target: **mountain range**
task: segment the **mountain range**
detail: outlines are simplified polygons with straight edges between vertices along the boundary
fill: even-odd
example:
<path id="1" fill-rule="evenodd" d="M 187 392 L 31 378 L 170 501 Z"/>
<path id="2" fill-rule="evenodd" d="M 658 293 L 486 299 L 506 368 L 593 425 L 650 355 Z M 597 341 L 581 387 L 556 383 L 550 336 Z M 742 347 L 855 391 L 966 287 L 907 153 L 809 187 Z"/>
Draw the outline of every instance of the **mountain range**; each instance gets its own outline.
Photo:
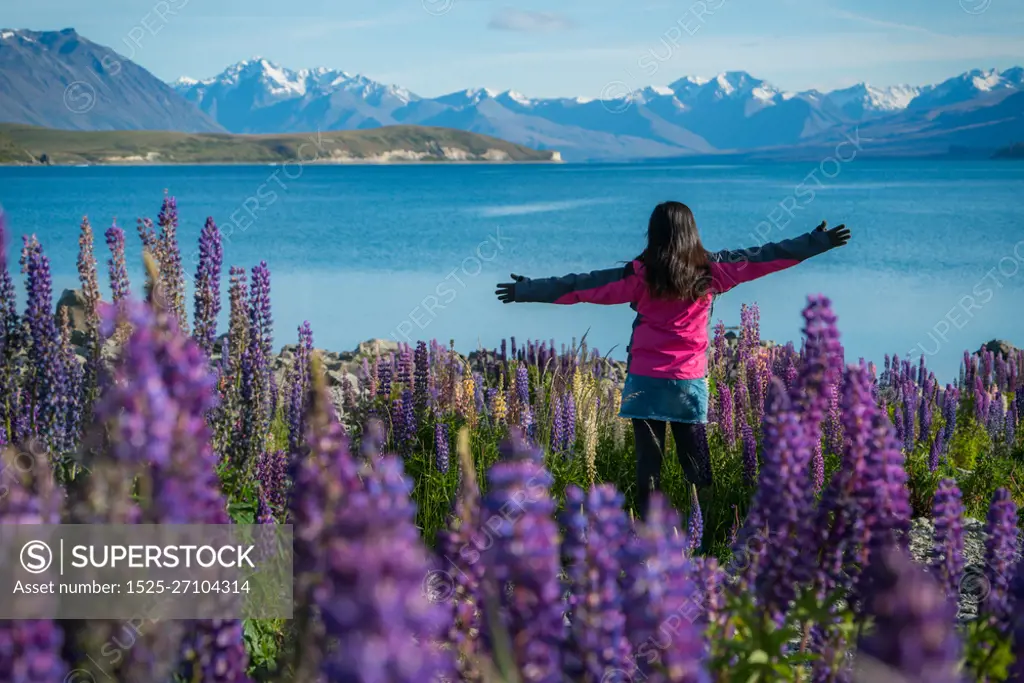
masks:
<path id="1" fill-rule="evenodd" d="M 21 123 L 46 127 L 76 130 L 160 129 L 188 132 L 223 132 L 224 128 L 183 99 L 176 91 L 143 68 L 119 55 L 109 48 L 88 41 L 73 29 L 40 32 L 25 30 L 0 29 L 0 122 Z"/>
<path id="2" fill-rule="evenodd" d="M 375 128 L 399 124 L 453 128 L 487 135 L 541 150 L 559 150 L 566 160 L 629 159 L 748 153 L 787 156 L 825 148 L 855 130 L 867 153 L 895 155 L 942 155 L 957 147 L 988 153 L 1024 139 L 1024 68 L 972 70 L 934 85 L 877 87 L 862 83 L 842 90 L 786 92 L 743 71 L 725 72 L 713 78 L 684 77 L 666 86 L 646 87 L 616 99 L 564 98 L 531 98 L 516 92 L 475 88 L 430 98 L 344 71 L 323 68 L 292 70 L 258 57 L 232 65 L 215 77 L 202 80 L 183 78 L 167 85 L 123 58 L 119 75 L 104 72 L 102 66 L 113 52 L 68 30 L 46 33 L 6 30 L 0 32 L 0 121 L 79 129 L 162 129 L 260 134 Z M 84 115 L 75 115 L 65 101 L 72 81 L 82 81 L 95 91 L 97 104 Z"/>

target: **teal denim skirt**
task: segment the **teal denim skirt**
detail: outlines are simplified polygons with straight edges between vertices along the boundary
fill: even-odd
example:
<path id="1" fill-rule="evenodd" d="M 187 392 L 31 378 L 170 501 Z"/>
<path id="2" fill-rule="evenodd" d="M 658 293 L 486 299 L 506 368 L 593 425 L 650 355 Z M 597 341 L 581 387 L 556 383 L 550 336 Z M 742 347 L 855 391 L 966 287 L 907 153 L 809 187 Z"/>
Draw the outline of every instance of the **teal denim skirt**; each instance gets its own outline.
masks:
<path id="1" fill-rule="evenodd" d="M 706 378 L 694 379 L 677 379 L 646 377 L 629 373 L 622 394 L 622 401 L 619 416 L 623 418 L 697 424 L 707 424 L 709 387 Z"/>

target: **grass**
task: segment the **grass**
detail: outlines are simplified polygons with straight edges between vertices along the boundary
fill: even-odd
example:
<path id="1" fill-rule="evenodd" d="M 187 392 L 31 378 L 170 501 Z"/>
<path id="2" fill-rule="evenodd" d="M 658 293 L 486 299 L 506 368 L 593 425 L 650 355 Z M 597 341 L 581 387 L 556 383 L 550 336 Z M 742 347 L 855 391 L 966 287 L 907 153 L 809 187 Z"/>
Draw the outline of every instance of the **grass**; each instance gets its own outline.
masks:
<path id="1" fill-rule="evenodd" d="M 68 131 L 13 124 L 0 124 L 0 163 L 39 163 L 44 157 L 52 164 L 145 163 L 324 163 L 368 159 L 389 152 L 406 151 L 425 156 L 420 161 L 446 161 L 445 149 L 461 150 L 470 160 L 487 161 L 487 153 L 502 152 L 509 161 L 529 162 L 550 161 L 553 153 L 538 151 L 491 137 L 452 129 L 416 126 L 395 126 L 366 130 L 264 135 L 199 134 L 159 131 Z"/>

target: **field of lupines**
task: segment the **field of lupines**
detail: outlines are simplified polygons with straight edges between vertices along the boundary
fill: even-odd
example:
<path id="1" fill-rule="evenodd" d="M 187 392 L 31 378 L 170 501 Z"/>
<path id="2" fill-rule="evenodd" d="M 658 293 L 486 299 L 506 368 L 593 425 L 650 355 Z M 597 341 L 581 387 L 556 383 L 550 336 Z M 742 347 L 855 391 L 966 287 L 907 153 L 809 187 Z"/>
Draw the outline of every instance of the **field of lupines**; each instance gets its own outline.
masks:
<path id="1" fill-rule="evenodd" d="M 148 275 L 146 283 L 128 283 L 123 229 L 106 229 L 107 256 L 99 266 L 89 221 L 81 223 L 79 267 L 86 328 L 75 344 L 66 309 L 55 317 L 48 258 L 34 236 L 22 240 L 25 310 L 18 310 L 1 215 L 0 219 L 0 448 L 4 448 L 0 523 L 281 523 L 294 527 L 296 616 L 290 621 L 120 623 L 51 621 L 0 621 L 0 681 L 382 682 L 477 681 L 561 682 L 848 681 L 1024 681 L 1024 565 L 1017 566 L 1017 506 L 1024 498 L 1021 481 L 1024 354 L 966 353 L 958 382 L 941 387 L 920 358 L 847 364 L 828 299 L 808 299 L 802 348 L 761 343 L 757 307 L 745 307 L 735 344 L 717 324 L 711 351 L 713 487 L 696 493 L 671 457 L 645 523 L 632 519 L 632 429 L 617 414 L 622 369 L 583 344 L 565 349 L 552 342 L 509 344 L 465 358 L 437 341 L 363 357 L 358 387 L 345 378 L 336 401 L 306 323 L 283 383 L 274 372 L 270 274 L 266 264 L 228 270 L 229 329 L 218 335 L 223 269 L 221 235 L 211 218 L 202 230 L 192 306 L 187 306 L 174 198 L 166 198 L 156 221 L 138 221 Z M 966 576 L 963 518 L 986 519 L 983 576 Z M 919 564 L 907 553 L 911 518 L 932 517 L 935 531 L 933 557 Z M 967 584 L 980 603 L 976 620 L 958 624 L 955 604 Z M 109 279 L 112 302 L 101 302 L 100 275 Z"/>

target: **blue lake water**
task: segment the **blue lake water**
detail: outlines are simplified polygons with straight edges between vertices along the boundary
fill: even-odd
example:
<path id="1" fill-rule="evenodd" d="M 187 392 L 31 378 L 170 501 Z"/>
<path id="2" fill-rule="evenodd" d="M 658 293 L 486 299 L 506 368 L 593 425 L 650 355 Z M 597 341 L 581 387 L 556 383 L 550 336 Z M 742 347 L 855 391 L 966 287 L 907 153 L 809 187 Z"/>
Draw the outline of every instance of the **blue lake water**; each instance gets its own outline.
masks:
<path id="1" fill-rule="evenodd" d="M 881 162 L 855 159 L 842 164 L 692 165 L 659 163 L 623 165 L 268 166 L 0 168 L 0 202 L 7 211 L 13 236 L 36 232 L 52 262 L 56 292 L 75 286 L 78 222 L 87 214 L 97 234 L 97 256 L 103 265 L 108 254 L 101 235 L 114 218 L 127 232 L 133 291 L 141 291 L 140 242 L 134 229 L 137 216 L 155 217 L 165 188 L 178 198 L 183 259 L 190 274 L 195 270 L 195 243 L 205 218 L 212 215 L 227 235 L 224 267 L 268 261 L 271 271 L 277 345 L 294 342 L 298 324 L 310 320 L 317 347 L 345 350 L 370 337 L 454 340 L 460 350 L 496 345 L 502 337 L 569 340 L 589 332 L 591 346 L 623 358 L 633 313 L 627 307 L 500 305 L 493 296 L 494 285 L 514 272 L 534 278 L 611 267 L 642 250 L 649 212 L 657 202 L 675 198 L 692 206 L 708 249 L 741 248 L 797 236 L 824 219 L 853 228 L 851 244 L 781 273 L 739 287 L 717 301 L 714 318 L 737 325 L 741 302 L 758 302 L 764 338 L 799 341 L 800 311 L 808 293 L 824 293 L 833 299 L 848 360 L 863 356 L 880 364 L 884 353 L 922 355 L 945 382 L 954 378 L 963 351 L 996 336 L 1024 346 L 1024 165 L 1012 162 Z"/>

